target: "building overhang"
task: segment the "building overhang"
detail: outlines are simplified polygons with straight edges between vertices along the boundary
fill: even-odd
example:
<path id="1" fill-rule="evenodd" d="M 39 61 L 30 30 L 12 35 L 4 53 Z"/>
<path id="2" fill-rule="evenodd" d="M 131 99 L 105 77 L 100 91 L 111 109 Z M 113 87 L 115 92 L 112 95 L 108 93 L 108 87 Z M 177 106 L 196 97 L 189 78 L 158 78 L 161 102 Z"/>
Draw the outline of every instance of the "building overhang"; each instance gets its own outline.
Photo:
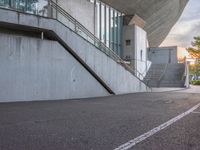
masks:
<path id="1" fill-rule="evenodd" d="M 136 14 L 143 19 L 146 23 L 144 29 L 147 31 L 148 35 L 149 42 L 151 47 L 155 47 L 160 45 L 166 37 L 171 29 L 177 21 L 181 15 L 186 5 L 189 0 L 100 0 L 103 2 L 122 12 L 126 15 L 132 15 Z"/>

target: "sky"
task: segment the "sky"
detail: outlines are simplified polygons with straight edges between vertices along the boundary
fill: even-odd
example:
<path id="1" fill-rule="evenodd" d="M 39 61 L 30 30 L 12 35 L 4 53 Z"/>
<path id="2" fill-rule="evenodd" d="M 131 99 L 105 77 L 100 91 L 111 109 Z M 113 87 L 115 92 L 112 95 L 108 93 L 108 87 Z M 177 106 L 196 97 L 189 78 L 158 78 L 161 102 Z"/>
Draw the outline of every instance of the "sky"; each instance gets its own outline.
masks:
<path id="1" fill-rule="evenodd" d="M 172 29 L 167 37 L 161 45 L 162 46 L 172 46 L 177 45 L 177 46 L 186 48 L 190 46 L 194 36 L 200 36 L 200 0 L 189 0 L 189 1 L 182 15 L 178 21 Z"/>

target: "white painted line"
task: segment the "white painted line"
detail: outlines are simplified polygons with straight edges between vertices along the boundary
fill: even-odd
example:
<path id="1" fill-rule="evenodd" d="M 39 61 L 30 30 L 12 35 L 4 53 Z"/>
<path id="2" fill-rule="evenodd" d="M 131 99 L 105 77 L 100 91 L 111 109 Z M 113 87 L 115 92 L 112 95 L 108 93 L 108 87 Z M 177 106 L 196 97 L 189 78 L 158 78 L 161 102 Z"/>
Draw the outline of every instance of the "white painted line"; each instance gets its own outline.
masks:
<path id="1" fill-rule="evenodd" d="M 196 105 L 187 111 L 181 114 L 176 117 L 175 117 L 168 121 L 155 128 L 154 128 L 151 130 L 134 139 L 133 139 L 122 145 L 117 148 L 113 149 L 116 150 L 127 150 L 139 143 L 150 137 L 156 133 L 162 130 L 176 122 L 182 118 L 193 112 L 195 110 L 200 106 L 200 103 Z"/>
<path id="2" fill-rule="evenodd" d="M 200 114 L 200 112 L 195 111 L 191 113 L 197 114 Z"/>

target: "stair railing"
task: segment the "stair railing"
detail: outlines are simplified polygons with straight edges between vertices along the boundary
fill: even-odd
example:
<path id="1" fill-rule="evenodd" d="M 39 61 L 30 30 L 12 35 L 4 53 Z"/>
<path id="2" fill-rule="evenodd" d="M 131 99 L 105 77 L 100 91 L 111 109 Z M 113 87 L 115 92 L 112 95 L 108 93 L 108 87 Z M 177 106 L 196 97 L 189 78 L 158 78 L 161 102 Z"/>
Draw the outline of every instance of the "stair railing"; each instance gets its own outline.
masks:
<path id="1" fill-rule="evenodd" d="M 162 74 L 161 74 L 157 83 L 158 88 L 160 85 L 161 80 L 164 78 L 168 65 L 168 64 L 169 63 L 165 64 L 165 66 Z"/>
<path id="2" fill-rule="evenodd" d="M 49 6 L 52 12 L 50 13 L 51 15 L 50 17 L 55 19 L 57 20 L 76 33 L 92 44 L 97 48 L 100 50 L 115 61 L 123 66 L 124 68 L 130 72 L 137 78 L 141 81 L 143 81 L 136 75 L 138 74 L 143 77 L 143 73 L 142 75 L 136 68 L 136 70 L 132 69 L 129 65 L 127 65 L 125 61 L 120 58 L 113 50 L 106 46 L 106 44 L 104 43 L 93 34 L 74 18 L 62 8 L 57 4 L 51 0 L 49 2 Z"/>
<path id="3" fill-rule="evenodd" d="M 57 20 L 72 30 L 78 34 L 86 40 L 92 44 L 100 50 L 109 56 L 117 62 L 123 62 L 123 61 L 114 51 L 109 48 L 99 39 L 74 18 L 62 8 L 54 2 L 51 0 L 49 2 L 49 3 L 52 12 L 50 17 L 55 19 Z"/>
<path id="4" fill-rule="evenodd" d="M 3 0 L 3 5 L 1 2 L 0 4 L 0 8 L 8 9 L 17 11 L 19 12 L 31 14 L 41 16 L 55 19 L 61 23 L 65 26 L 70 29 L 83 38 L 87 41 L 92 44 L 97 48 L 115 61 L 120 64 L 127 70 L 131 73 L 137 78 L 141 81 L 144 82 L 139 78 L 137 76 L 138 70 L 134 70 L 121 59 L 113 50 L 108 47 L 99 39 L 74 18 L 62 8 L 53 1 L 52 0 L 48 0 L 48 4 L 44 6 L 42 10 L 38 11 L 40 10 L 35 11 L 34 9 L 30 11 L 29 12 L 27 8 L 20 8 L 8 5 L 6 0 Z M 23 6 L 27 6 L 27 1 L 25 1 L 23 5 Z M 48 11 L 47 12 L 47 13 L 44 12 Z"/>

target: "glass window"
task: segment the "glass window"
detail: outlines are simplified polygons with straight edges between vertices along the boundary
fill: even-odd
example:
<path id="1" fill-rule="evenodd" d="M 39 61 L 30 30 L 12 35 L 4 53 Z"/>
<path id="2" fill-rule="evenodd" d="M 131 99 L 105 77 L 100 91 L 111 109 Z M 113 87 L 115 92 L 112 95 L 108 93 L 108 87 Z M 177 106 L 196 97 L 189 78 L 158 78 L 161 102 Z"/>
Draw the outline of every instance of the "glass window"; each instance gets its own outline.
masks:
<path id="1" fill-rule="evenodd" d="M 89 2 L 94 3 L 94 0 L 89 0 Z"/>
<path id="2" fill-rule="evenodd" d="M 110 35 L 109 37 L 110 33 L 109 35 L 110 31 L 109 27 L 110 29 L 109 24 L 110 20 L 109 13 L 109 8 L 107 5 L 106 10 L 106 44 L 109 48 L 110 44 L 109 43 Z"/>
<path id="3" fill-rule="evenodd" d="M 33 8 L 33 12 L 35 8 L 35 13 L 40 15 L 43 16 L 47 16 L 48 10 L 48 0 L 40 0 L 38 1 L 37 2 L 32 4 L 31 6 L 30 4 L 30 9 L 27 10 L 32 10 Z"/>
<path id="4" fill-rule="evenodd" d="M 47 16 L 47 12 L 48 0 L 0 0 L 0 6 L 2 6 L 8 8 L 17 9 L 17 10 L 29 13 L 34 14 L 45 16 Z"/>
<path id="5" fill-rule="evenodd" d="M 117 40 L 116 42 L 117 38 L 117 13 L 118 12 L 114 11 L 113 18 L 113 49 L 117 54 Z"/>
<path id="6" fill-rule="evenodd" d="M 0 0 L 0 6 L 3 6 L 9 8 L 10 7 L 9 0 Z"/>
<path id="7" fill-rule="evenodd" d="M 131 44 L 131 40 L 126 40 L 126 46 L 130 46 Z"/>
<path id="8" fill-rule="evenodd" d="M 119 55 L 120 55 L 121 51 L 121 38 L 122 24 L 122 20 L 121 13 L 117 11 L 109 6 L 97 0 L 96 3 L 96 25 L 95 24 L 96 30 L 96 36 L 104 43 L 113 50 Z"/>
<path id="9" fill-rule="evenodd" d="M 96 2 L 96 35 L 100 40 L 100 3 L 98 2 Z"/>
<path id="10" fill-rule="evenodd" d="M 117 21 L 118 26 L 117 31 L 118 35 L 117 33 L 117 45 L 118 55 L 121 55 L 121 47 L 122 33 L 122 27 L 123 27 L 121 23 L 122 23 L 122 19 L 123 19 L 121 15 L 122 14 L 118 12 L 118 17 L 117 15 L 118 20 L 117 18 L 118 23 Z"/>
<path id="11" fill-rule="evenodd" d="M 113 16 L 114 12 L 112 8 L 110 11 L 110 46 L 112 50 L 113 48 L 114 40 L 113 39 L 114 35 L 113 31 L 114 23 L 114 19 L 113 21 L 114 16 L 113 18 L 114 14 Z"/>
<path id="12" fill-rule="evenodd" d="M 103 43 L 105 43 L 105 13 L 104 9 L 105 7 L 103 3 L 101 3 L 101 38 L 100 38 Z"/>
<path id="13" fill-rule="evenodd" d="M 122 53 L 122 35 L 123 21 L 123 17 L 121 13 L 120 13 L 118 21 L 119 21 L 118 24 L 119 24 L 118 33 L 119 33 L 118 36 L 118 46 L 119 54 L 121 57 Z"/>

